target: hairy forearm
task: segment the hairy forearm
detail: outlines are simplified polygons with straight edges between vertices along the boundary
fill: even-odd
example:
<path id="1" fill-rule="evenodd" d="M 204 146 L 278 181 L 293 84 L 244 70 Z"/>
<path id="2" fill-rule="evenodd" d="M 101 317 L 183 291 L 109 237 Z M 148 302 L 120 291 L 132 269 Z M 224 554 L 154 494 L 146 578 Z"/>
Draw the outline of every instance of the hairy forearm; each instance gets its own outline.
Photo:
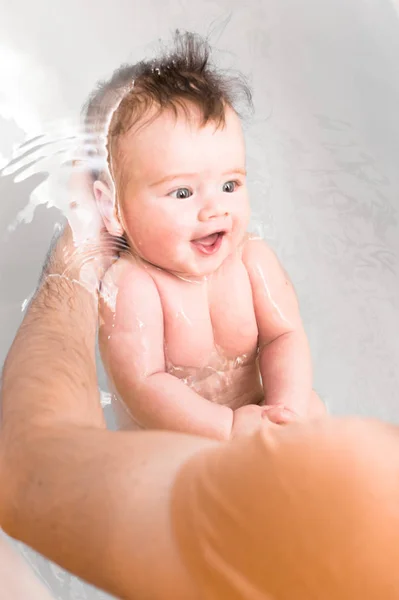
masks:
<path id="1" fill-rule="evenodd" d="M 216 404 L 207 400 L 190 388 L 182 381 L 170 374 L 160 372 L 146 378 L 141 385 L 133 386 L 123 386 L 127 391 L 122 397 L 128 406 L 130 406 L 134 417 L 143 428 L 150 429 L 168 430 L 202 436 L 218 440 L 226 440 L 230 438 L 233 420 L 233 412 L 229 407 Z"/>
<path id="2" fill-rule="evenodd" d="M 17 485 L 20 467 L 24 464 L 31 449 L 28 444 L 31 433 L 41 426 L 51 427 L 58 423 L 70 423 L 77 426 L 106 427 L 99 399 L 95 363 L 96 305 L 90 293 L 78 284 L 58 276 L 64 269 L 57 245 L 45 266 L 40 284 L 14 340 L 4 365 L 1 384 L 0 467 L 0 526 L 7 517 L 8 511 L 13 504 L 14 484 Z M 11 463 L 15 468 L 9 472 Z"/>
<path id="3" fill-rule="evenodd" d="M 85 425 L 105 426 L 98 393 L 95 359 L 95 345 L 97 322 L 97 295 L 89 291 L 79 282 L 79 265 L 77 260 L 70 261 L 69 257 L 75 253 L 71 230 L 67 227 L 53 244 L 45 263 L 37 291 L 28 308 L 21 326 L 17 333 L 4 365 L 1 390 L 3 427 L 30 427 L 34 424 L 53 420 L 68 421 Z M 68 264 L 68 276 L 64 274 Z"/>
<path id="4" fill-rule="evenodd" d="M 169 520 L 169 490 L 173 485 L 175 472 L 193 453 L 214 443 L 209 440 L 158 432 L 130 433 L 106 431 L 98 395 L 95 367 L 95 343 L 97 310 L 94 298 L 78 284 L 59 277 L 47 277 L 51 273 L 60 274 L 64 265 L 53 264 L 47 269 L 39 290 L 29 308 L 6 361 L 1 392 L 2 416 L 0 443 L 0 524 L 8 534 L 19 539 L 84 579 L 122 598 L 146 597 L 190 600 L 196 598 L 176 550 Z M 157 578 L 152 577 L 156 566 Z"/>
<path id="5" fill-rule="evenodd" d="M 187 600 L 196 600 L 196 593 L 189 580 L 175 544 L 169 516 L 169 499 L 178 470 L 194 453 L 215 443 L 208 440 L 163 432 L 114 432 L 69 425 L 35 428 L 10 459 L 9 469 L 18 470 L 18 484 L 13 495 L 13 508 L 3 526 L 8 534 L 22 541 L 83 579 L 122 598 L 143 598 Z"/>
<path id="6" fill-rule="evenodd" d="M 94 349 L 97 322 L 95 302 L 90 293 L 77 284 L 61 277 L 46 277 L 31 304 L 12 345 L 4 366 L 2 382 L 2 420 L 5 426 L 15 425 L 19 428 L 23 425 L 30 427 L 37 423 L 56 420 L 63 422 L 70 420 L 75 423 L 84 425 L 105 426 L 98 394 Z"/>
<path id="7" fill-rule="evenodd" d="M 312 390 L 312 370 L 310 350 L 305 332 L 301 330 L 284 334 L 261 348 L 260 357 L 260 367 L 265 395 L 265 404 L 270 405 L 283 403 L 292 410 L 300 414 L 306 411 Z"/>

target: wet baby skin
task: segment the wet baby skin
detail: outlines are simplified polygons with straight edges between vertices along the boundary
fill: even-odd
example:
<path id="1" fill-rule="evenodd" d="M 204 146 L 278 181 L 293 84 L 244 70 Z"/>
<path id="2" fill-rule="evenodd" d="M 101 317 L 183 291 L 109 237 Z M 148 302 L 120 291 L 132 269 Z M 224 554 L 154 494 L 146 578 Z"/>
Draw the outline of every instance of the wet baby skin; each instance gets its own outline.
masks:
<path id="1" fill-rule="evenodd" d="M 197 108 L 190 107 L 188 111 L 176 114 L 167 110 L 123 136 L 113 163 L 113 186 L 98 180 L 93 187 L 106 228 L 113 236 L 125 235 L 131 251 L 115 263 L 104 278 L 100 317 L 100 346 L 102 358 L 115 396 L 128 416 L 124 426 L 179 431 L 224 439 L 254 431 L 266 418 L 273 427 L 296 418 L 305 419 L 325 412 L 322 403 L 312 389 L 312 372 L 310 352 L 293 287 L 273 252 L 264 241 L 247 233 L 250 211 L 246 180 L 245 145 L 240 119 L 232 109 L 226 107 L 225 125 L 217 127 L 212 121 L 202 126 Z"/>

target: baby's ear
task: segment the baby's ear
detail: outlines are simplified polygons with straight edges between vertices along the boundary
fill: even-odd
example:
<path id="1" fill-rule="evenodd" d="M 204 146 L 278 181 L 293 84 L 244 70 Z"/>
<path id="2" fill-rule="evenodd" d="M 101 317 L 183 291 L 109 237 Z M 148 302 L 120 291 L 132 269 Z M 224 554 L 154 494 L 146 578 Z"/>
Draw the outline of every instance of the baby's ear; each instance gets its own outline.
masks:
<path id="1" fill-rule="evenodd" d="M 124 230 L 120 222 L 116 211 L 115 200 L 115 195 L 108 185 L 102 181 L 96 180 L 93 185 L 93 190 L 97 205 L 105 226 L 109 234 L 115 236 L 123 236 Z"/>

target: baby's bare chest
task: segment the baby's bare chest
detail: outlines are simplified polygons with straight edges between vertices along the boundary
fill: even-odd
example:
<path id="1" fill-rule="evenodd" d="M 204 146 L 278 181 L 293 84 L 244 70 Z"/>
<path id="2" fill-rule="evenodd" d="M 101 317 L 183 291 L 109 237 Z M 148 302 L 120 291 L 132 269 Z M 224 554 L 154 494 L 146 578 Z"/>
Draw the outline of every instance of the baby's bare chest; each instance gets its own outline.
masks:
<path id="1" fill-rule="evenodd" d="M 196 283 L 161 277 L 156 281 L 163 306 L 165 352 L 168 362 L 175 365 L 197 368 L 202 368 L 215 362 L 232 361 L 240 357 L 252 358 L 257 349 L 258 332 L 253 303 L 251 286 L 245 267 L 238 261 L 205 282 Z"/>

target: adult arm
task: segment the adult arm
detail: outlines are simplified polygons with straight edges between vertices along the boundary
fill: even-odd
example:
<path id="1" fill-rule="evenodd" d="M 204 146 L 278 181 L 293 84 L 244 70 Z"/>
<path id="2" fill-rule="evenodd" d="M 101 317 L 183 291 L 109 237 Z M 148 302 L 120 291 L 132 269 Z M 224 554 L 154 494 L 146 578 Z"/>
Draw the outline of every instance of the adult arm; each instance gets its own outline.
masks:
<path id="1" fill-rule="evenodd" d="M 51 256 L 38 291 L 27 312 L 9 353 L 4 368 L 1 394 L 2 408 L 1 442 L 0 523 L 8 534 L 22 541 L 85 580 L 123 598 L 139 597 L 188 599 L 197 597 L 176 548 L 169 517 L 169 497 L 177 471 L 193 453 L 215 443 L 205 439 L 158 432 L 126 433 L 106 431 L 98 395 L 94 353 L 97 318 L 97 300 L 78 283 L 58 276 L 64 272 L 63 247 L 71 247 L 71 234 L 68 227 Z"/>
<path id="2" fill-rule="evenodd" d="M 396 426 L 331 420 L 260 430 L 258 434 L 223 444 L 204 439 L 163 432 L 107 432 L 104 427 L 96 391 L 94 352 L 96 309 L 92 298 L 84 289 L 61 278 L 46 279 L 28 311 L 8 357 L 3 374 L 3 418 L 0 442 L 0 522 L 6 531 L 88 581 L 122 598 L 196 599 L 205 590 L 210 598 L 298 598 L 321 597 L 336 600 L 344 598 L 398 598 L 399 580 L 396 569 L 399 525 L 397 472 L 398 438 Z"/>

